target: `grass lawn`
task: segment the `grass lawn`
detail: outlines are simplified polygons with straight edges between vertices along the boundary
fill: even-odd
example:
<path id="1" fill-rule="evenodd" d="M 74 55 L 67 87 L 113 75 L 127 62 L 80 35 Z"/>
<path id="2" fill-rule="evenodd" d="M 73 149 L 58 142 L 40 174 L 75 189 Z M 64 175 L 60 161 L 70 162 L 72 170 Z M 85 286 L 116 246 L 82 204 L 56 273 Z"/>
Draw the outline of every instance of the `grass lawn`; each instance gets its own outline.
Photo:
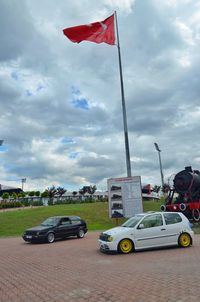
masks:
<path id="1" fill-rule="evenodd" d="M 0 211 L 0 237 L 14 236 L 18 236 L 22 235 L 23 231 L 27 228 L 35 226 L 41 223 L 45 219 L 50 216 L 63 215 L 77 215 L 86 220 L 89 230 L 105 230 L 112 227 L 116 226 L 117 222 L 116 219 L 110 219 L 108 215 L 108 203 L 98 202 L 94 203 L 76 204 L 62 205 L 58 205 L 43 207 L 32 208 L 22 209 L 18 209 L 11 211 Z M 144 211 L 160 211 L 160 206 L 164 201 L 144 201 Z M 200 226 L 196 225 L 194 228 L 195 233 L 200 234 Z M 118 219 L 118 224 L 120 224 L 126 219 Z"/>

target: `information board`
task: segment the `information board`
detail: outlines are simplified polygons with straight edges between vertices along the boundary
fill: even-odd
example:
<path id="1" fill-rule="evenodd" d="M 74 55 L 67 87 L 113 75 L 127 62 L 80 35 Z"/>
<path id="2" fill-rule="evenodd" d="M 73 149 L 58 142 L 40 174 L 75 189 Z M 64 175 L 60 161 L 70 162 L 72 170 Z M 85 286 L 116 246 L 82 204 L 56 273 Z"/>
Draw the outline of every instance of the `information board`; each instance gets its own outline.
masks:
<path id="1" fill-rule="evenodd" d="M 109 211 L 109 216 L 112 218 L 117 218 L 124 217 L 128 218 L 131 217 L 136 214 L 139 213 L 143 212 L 142 192 L 141 185 L 141 177 L 139 176 L 134 176 L 132 177 L 118 178 L 114 178 L 108 179 L 108 189 Z"/>

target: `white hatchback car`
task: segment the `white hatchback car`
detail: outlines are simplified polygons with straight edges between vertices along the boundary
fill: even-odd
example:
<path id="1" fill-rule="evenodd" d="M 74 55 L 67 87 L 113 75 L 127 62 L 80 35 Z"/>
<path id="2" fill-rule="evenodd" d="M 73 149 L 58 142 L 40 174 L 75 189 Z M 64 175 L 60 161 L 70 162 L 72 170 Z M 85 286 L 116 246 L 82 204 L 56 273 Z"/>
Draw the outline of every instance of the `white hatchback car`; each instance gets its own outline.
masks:
<path id="1" fill-rule="evenodd" d="M 145 249 L 169 246 L 175 246 L 188 247 L 192 245 L 193 239 L 194 234 L 189 221 L 182 213 L 176 212 L 148 212 L 146 213 L 137 214 L 128 220 L 120 226 L 110 229 L 101 233 L 99 238 L 100 250 L 105 251 L 117 251 L 123 253 L 129 253 L 135 250 Z"/>

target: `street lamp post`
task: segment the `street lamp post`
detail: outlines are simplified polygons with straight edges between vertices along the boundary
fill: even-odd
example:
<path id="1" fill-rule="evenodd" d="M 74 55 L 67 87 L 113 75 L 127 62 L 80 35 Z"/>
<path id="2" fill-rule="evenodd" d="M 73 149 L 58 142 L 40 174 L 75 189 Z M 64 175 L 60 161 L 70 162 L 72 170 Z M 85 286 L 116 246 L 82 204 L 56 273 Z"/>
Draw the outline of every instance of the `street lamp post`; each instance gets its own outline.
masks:
<path id="1" fill-rule="evenodd" d="M 161 176 L 162 190 L 163 192 L 164 186 L 164 178 L 162 168 L 161 157 L 160 152 L 161 154 L 161 151 L 157 143 L 154 143 L 155 147 L 155 148 L 158 152 L 159 159 L 160 171 Z"/>
<path id="2" fill-rule="evenodd" d="M 22 184 L 22 192 L 24 188 L 24 183 L 26 183 L 26 178 L 22 178 L 21 180 Z"/>
<path id="3" fill-rule="evenodd" d="M 3 145 L 3 140 L 0 140 L 0 146 Z M 1 189 L 1 183 L 0 185 L 0 191 Z"/>

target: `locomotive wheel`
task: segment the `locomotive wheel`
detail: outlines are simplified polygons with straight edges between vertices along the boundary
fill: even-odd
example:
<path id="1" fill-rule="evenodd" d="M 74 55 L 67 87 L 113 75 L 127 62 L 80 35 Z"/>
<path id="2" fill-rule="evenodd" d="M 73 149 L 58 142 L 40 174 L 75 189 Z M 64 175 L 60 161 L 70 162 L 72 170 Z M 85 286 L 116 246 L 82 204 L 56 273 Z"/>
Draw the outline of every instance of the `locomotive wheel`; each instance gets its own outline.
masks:
<path id="1" fill-rule="evenodd" d="M 193 209 L 192 212 L 192 216 L 194 220 L 194 221 L 199 222 L 200 218 L 200 214 L 199 209 Z"/>
<path id="2" fill-rule="evenodd" d="M 185 211 L 186 209 L 186 205 L 183 203 L 180 204 L 180 209 L 181 211 Z"/>
<path id="3" fill-rule="evenodd" d="M 179 245 L 180 246 L 184 248 L 189 247 L 192 243 L 192 241 L 190 235 L 187 233 L 182 233 L 179 237 L 178 241 Z"/>
<path id="4" fill-rule="evenodd" d="M 166 206 L 165 205 L 161 205 L 160 208 L 161 211 L 166 211 Z"/>

